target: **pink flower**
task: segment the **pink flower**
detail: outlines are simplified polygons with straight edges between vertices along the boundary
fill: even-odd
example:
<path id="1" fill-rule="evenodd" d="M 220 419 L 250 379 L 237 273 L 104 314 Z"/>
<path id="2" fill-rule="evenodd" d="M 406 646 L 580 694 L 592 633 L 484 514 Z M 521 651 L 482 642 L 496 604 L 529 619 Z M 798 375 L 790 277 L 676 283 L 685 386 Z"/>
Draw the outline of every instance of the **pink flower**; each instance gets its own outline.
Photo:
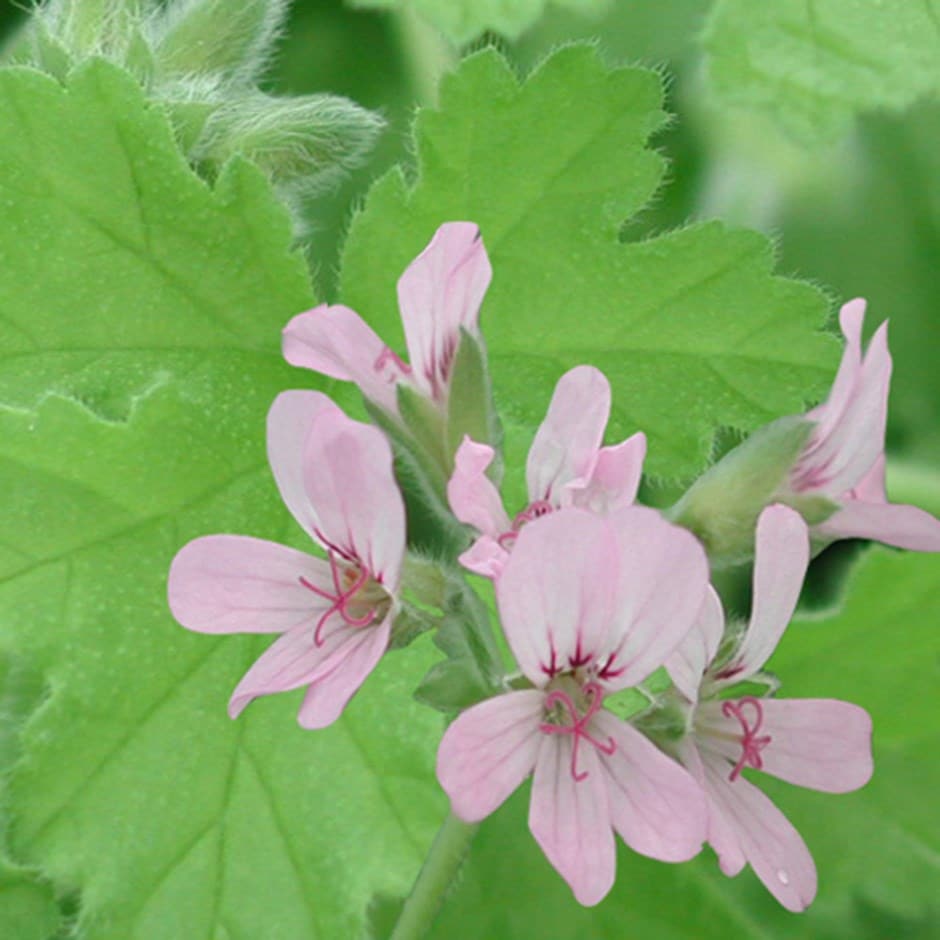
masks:
<path id="1" fill-rule="evenodd" d="M 582 904 L 597 904 L 612 887 L 615 870 L 615 829 L 634 850 L 667 861 L 687 860 L 699 851 L 705 830 L 706 814 L 701 789 L 689 775 L 632 727 L 603 707 L 604 696 L 640 682 L 661 665 L 693 624 L 707 585 L 707 561 L 696 539 L 643 507 L 627 507 L 605 518 L 577 508 L 564 509 L 523 529 L 495 591 L 506 636 L 521 670 L 535 688 L 496 696 L 462 713 L 446 731 L 438 751 L 437 774 L 457 816 L 473 823 L 490 814 L 534 771 L 529 819 L 531 833 Z"/>
<path id="2" fill-rule="evenodd" d="M 841 364 L 828 399 L 806 415 L 817 424 L 790 475 L 789 487 L 795 494 L 824 496 L 841 507 L 812 532 L 826 539 L 864 538 L 918 551 L 940 551 L 940 521 L 918 507 L 888 503 L 886 498 L 884 444 L 887 403 L 892 364 L 887 342 L 887 323 L 881 323 L 863 357 L 861 339 L 866 302 L 858 298 L 842 306 L 839 319 L 846 342 Z"/>
<path id="3" fill-rule="evenodd" d="M 297 522 L 327 553 L 326 561 L 281 545 L 246 536 L 218 535 L 199 538 L 186 545 L 175 557 L 169 574 L 168 597 L 173 616 L 186 628 L 203 633 L 280 633 L 280 637 L 252 666 L 236 688 L 229 703 L 229 714 L 234 718 L 257 696 L 308 686 L 298 717 L 303 728 L 321 728 L 333 723 L 387 649 L 405 548 L 405 509 L 393 475 L 391 450 L 380 430 L 351 420 L 322 393 L 290 390 L 279 395 L 268 414 L 268 457 L 282 497 Z"/>
<path id="4" fill-rule="evenodd" d="M 386 411 L 397 415 L 396 386 L 401 383 L 409 385 L 443 408 L 447 400 L 451 369 L 462 329 L 478 336 L 478 313 L 492 273 L 477 225 L 467 222 L 452 222 L 441 225 L 424 251 L 409 266 L 398 281 L 398 295 L 410 365 L 393 352 L 358 314 L 344 306 L 321 305 L 292 319 L 283 332 L 283 353 L 288 362 L 342 380 L 355 382 L 367 399 Z"/>
<path id="5" fill-rule="evenodd" d="M 459 559 L 471 571 L 490 578 L 498 577 L 523 524 L 562 507 L 580 506 L 602 514 L 632 504 L 639 485 L 646 448 L 646 436 L 639 432 L 617 446 L 601 447 L 611 407 L 611 389 L 605 375 L 592 366 L 582 365 L 569 370 L 557 383 L 549 408 L 529 451 L 526 470 L 529 504 L 510 521 L 498 491 L 486 473 L 494 457 L 494 448 L 465 438 L 455 456 L 455 470 L 448 484 L 448 498 L 453 512 L 460 521 L 474 527 L 482 534 Z"/>
<path id="6" fill-rule="evenodd" d="M 721 871 L 732 877 L 748 862 L 779 903 L 791 911 L 805 910 L 816 894 L 816 870 L 806 845 L 788 820 L 761 791 L 741 775 L 748 766 L 804 787 L 840 794 L 863 786 L 872 775 L 871 721 L 864 709 L 842 701 L 822 699 L 724 698 L 730 685 L 755 677 L 773 652 L 796 606 L 809 558 L 809 541 L 806 526 L 799 514 L 781 504 L 766 508 L 758 521 L 752 612 L 749 625 L 730 656 L 717 655 L 725 629 L 721 602 L 710 589 L 696 626 L 666 663 L 677 688 L 691 701 L 688 735 L 679 743 L 679 757 L 705 788 L 709 809 L 708 840 L 718 855 Z"/>

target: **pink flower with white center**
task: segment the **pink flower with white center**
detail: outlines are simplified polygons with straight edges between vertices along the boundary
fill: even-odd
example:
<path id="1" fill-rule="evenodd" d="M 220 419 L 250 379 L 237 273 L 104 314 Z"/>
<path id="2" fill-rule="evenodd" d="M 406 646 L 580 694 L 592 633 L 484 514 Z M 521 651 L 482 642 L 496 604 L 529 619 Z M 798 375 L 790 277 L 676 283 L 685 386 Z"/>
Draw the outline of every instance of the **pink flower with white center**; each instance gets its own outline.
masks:
<path id="1" fill-rule="evenodd" d="M 678 756 L 705 788 L 708 800 L 708 841 L 716 851 L 722 872 L 733 877 L 748 863 L 778 901 L 790 911 L 803 911 L 815 897 L 817 880 L 813 858 L 796 830 L 774 804 L 741 774 L 747 766 L 798 785 L 836 794 L 861 788 L 872 775 L 871 719 L 863 708 L 841 701 L 824 699 L 726 698 L 728 687 L 756 675 L 773 652 L 795 609 L 809 558 L 809 537 L 801 515 L 780 504 L 766 508 L 758 521 L 752 613 L 748 627 L 730 656 L 716 657 L 725 631 L 721 603 L 710 588 L 697 624 L 666 663 L 678 690 L 689 700 L 688 733 L 678 744 Z"/>
<path id="2" fill-rule="evenodd" d="M 535 688 L 498 695 L 462 713 L 447 729 L 438 751 L 437 774 L 457 816 L 468 822 L 477 822 L 492 812 L 533 772 L 529 828 L 545 854 L 584 906 L 598 903 L 609 892 L 615 876 L 615 831 L 636 851 L 666 861 L 684 861 L 699 852 L 707 825 L 704 795 L 693 778 L 631 726 L 603 707 L 606 695 L 639 683 L 661 665 L 694 623 L 707 586 L 707 561 L 698 541 L 651 510 L 633 505 L 604 518 L 578 508 L 565 508 L 524 528 L 495 588 L 504 631 L 521 670 Z"/>
<path id="3" fill-rule="evenodd" d="M 203 633 L 280 633 L 280 637 L 252 666 L 236 688 L 229 703 L 229 716 L 235 718 L 257 696 L 308 686 L 297 718 L 304 728 L 322 728 L 334 722 L 387 649 L 405 549 L 405 516 L 402 498 L 394 479 L 390 446 L 379 429 L 351 420 L 321 392 L 290 391 L 280 394 L 269 411 L 267 426 L 268 457 L 282 498 L 297 522 L 327 552 L 326 560 L 277 544 L 247 536 L 217 535 L 199 538 L 186 545 L 175 557 L 169 574 L 168 597 L 173 616 L 186 628 Z"/>
<path id="4" fill-rule="evenodd" d="M 497 489 L 486 473 L 494 457 L 494 449 L 465 437 L 455 456 L 455 468 L 448 485 L 448 499 L 456 517 L 482 534 L 460 558 L 461 563 L 472 572 L 497 579 L 524 524 L 557 509 L 570 506 L 584 507 L 598 513 L 608 513 L 633 503 L 639 486 L 646 449 L 646 436 L 639 432 L 616 446 L 601 447 L 611 407 L 611 390 L 605 375 L 595 368 L 582 364 L 565 373 L 557 383 L 546 417 L 539 427 L 528 455 L 526 473 L 529 503 L 510 520 Z"/>
<path id="5" fill-rule="evenodd" d="M 789 489 L 798 495 L 822 495 L 840 506 L 834 514 L 813 529 L 813 534 L 827 539 L 866 538 L 917 551 L 940 551 L 940 521 L 917 507 L 886 502 L 884 440 L 892 363 L 887 342 L 887 322 L 880 324 L 863 357 L 861 341 L 866 302 L 859 298 L 844 305 L 840 312 L 840 323 L 846 342 L 841 364 L 828 399 L 805 416 L 817 423 L 789 478 Z"/>
<path id="6" fill-rule="evenodd" d="M 399 383 L 411 386 L 443 409 L 447 402 L 451 371 L 462 328 L 477 337 L 479 309 L 493 274 L 477 225 L 467 222 L 452 222 L 441 225 L 424 251 L 408 267 L 399 280 L 397 289 L 410 365 L 389 348 L 359 315 L 345 306 L 324 304 L 292 318 L 283 332 L 283 354 L 289 363 L 338 379 L 356 383 L 367 399 L 389 413 L 398 414 L 396 390 Z"/>

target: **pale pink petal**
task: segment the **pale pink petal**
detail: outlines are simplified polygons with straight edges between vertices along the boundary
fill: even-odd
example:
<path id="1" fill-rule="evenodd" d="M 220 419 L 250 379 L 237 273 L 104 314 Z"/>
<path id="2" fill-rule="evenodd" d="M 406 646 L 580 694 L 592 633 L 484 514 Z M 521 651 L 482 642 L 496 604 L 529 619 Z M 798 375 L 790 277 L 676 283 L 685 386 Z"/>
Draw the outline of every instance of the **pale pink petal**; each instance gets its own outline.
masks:
<path id="1" fill-rule="evenodd" d="M 589 480 L 586 485 L 579 489 L 572 487 L 571 496 L 574 505 L 583 507 L 597 513 L 610 513 L 633 503 L 640 483 L 647 444 L 646 437 L 641 431 L 617 445 L 601 448 Z"/>
<path id="2" fill-rule="evenodd" d="M 883 450 L 889 388 L 892 364 L 887 344 L 887 323 L 883 323 L 873 336 L 849 399 L 835 424 L 828 431 L 817 427 L 795 473 L 793 484 L 798 491 L 809 490 L 816 491 L 837 499 L 851 490 L 863 479 Z"/>
<path id="3" fill-rule="evenodd" d="M 871 749 L 872 722 L 867 712 L 858 706 L 838 700 L 818 699 L 762 699 L 763 719 L 761 733 L 771 736 L 771 742 L 761 750 L 762 770 L 796 785 L 832 793 L 848 792 L 864 786 L 871 777 L 873 767 Z"/>
<path id="4" fill-rule="evenodd" d="M 475 574 L 494 580 L 500 577 L 510 554 L 496 540 L 488 536 L 481 536 L 464 552 L 458 558 L 459 563 Z"/>
<path id="5" fill-rule="evenodd" d="M 497 599 L 505 635 L 521 669 L 534 684 L 542 686 L 556 673 L 590 661 L 598 651 L 608 646 L 607 634 L 614 615 L 612 606 L 618 568 L 617 543 L 604 518 L 573 508 L 561 510 L 528 523 L 520 532 L 496 586 Z"/>
<path id="6" fill-rule="evenodd" d="M 334 661 L 333 668 L 326 670 L 312 681 L 299 710 L 298 719 L 301 726 L 308 729 L 319 729 L 327 726 L 337 719 L 348 702 L 376 666 L 388 646 L 392 618 L 390 614 L 381 624 L 360 628 L 346 628 L 346 641 Z"/>
<path id="7" fill-rule="evenodd" d="M 841 508 L 822 524 L 814 527 L 813 532 L 819 536 L 833 539 L 856 538 L 870 539 L 900 548 L 917 551 L 940 552 L 940 521 L 929 513 L 915 506 L 899 504 L 863 502 L 859 500 L 847 500 Z"/>
<path id="8" fill-rule="evenodd" d="M 766 887 L 786 909 L 796 912 L 804 910 L 815 897 L 817 886 L 816 869 L 809 851 L 799 834 L 788 820 L 760 790 L 740 776 L 734 782 L 728 781 L 725 762 L 719 757 L 702 752 L 711 812 L 721 815 L 724 824 L 737 838 L 742 853 Z M 737 853 L 731 859 L 730 870 L 736 867 Z"/>
<path id="9" fill-rule="evenodd" d="M 885 480 L 886 472 L 886 455 L 882 452 L 877 458 L 871 468 L 853 489 L 850 494 L 850 498 L 869 503 L 887 503 L 886 484 Z"/>
<path id="10" fill-rule="evenodd" d="M 455 455 L 455 467 L 447 487 L 448 499 L 453 513 L 460 521 L 472 526 L 481 533 L 496 538 L 510 529 L 510 521 L 506 513 L 498 490 L 486 473 L 496 454 L 492 447 L 475 442 L 465 436 Z"/>
<path id="11" fill-rule="evenodd" d="M 688 735 L 676 743 L 678 758 L 705 791 L 708 816 L 707 841 L 713 848 L 718 857 L 721 870 L 726 876 L 733 877 L 740 873 L 747 862 L 734 827 L 716 805 L 709 793 L 704 765 L 692 735 Z"/>
<path id="12" fill-rule="evenodd" d="M 574 480 L 586 485 L 595 465 L 609 415 L 611 396 L 609 383 L 603 373 L 591 366 L 584 365 L 568 370 L 557 383 L 547 414 L 538 430 L 528 455 L 526 473 L 530 501 L 549 500 L 559 504 L 563 498 L 571 499 L 564 487 Z"/>
<path id="13" fill-rule="evenodd" d="M 479 309 L 492 276 L 492 270 L 477 225 L 467 222 L 452 222 L 441 225 L 424 251 L 409 265 L 398 282 L 398 298 L 415 382 L 431 397 L 440 400 L 447 386 L 450 370 L 462 328 L 473 334 L 477 334 Z"/>
<path id="14" fill-rule="evenodd" d="M 705 795 L 699 783 L 682 767 L 659 750 L 638 731 L 609 712 L 600 711 L 590 723 L 590 732 L 600 741 L 612 740 L 616 746 L 612 754 L 596 752 L 607 774 L 610 819 L 613 826 L 627 844 L 636 851 L 657 859 L 674 862 L 687 860 L 698 853 L 706 836 L 707 814 Z M 579 752 L 579 761 L 587 748 L 582 746 Z"/>
<path id="15" fill-rule="evenodd" d="M 808 413 L 806 417 L 818 422 L 816 433 L 821 437 L 825 437 L 840 419 L 854 391 L 862 363 L 862 334 L 866 305 L 866 301 L 860 297 L 843 304 L 839 316 L 841 329 L 845 339 L 845 345 L 837 374 L 827 400 Z"/>
<path id="16" fill-rule="evenodd" d="M 324 394 L 314 391 L 293 390 L 279 393 L 267 414 L 267 451 L 269 463 L 283 501 L 300 526 L 310 535 L 318 525 L 318 517 L 304 486 L 304 465 L 307 440 L 315 419 L 322 413 L 342 414 L 341 410 Z"/>
<path id="17" fill-rule="evenodd" d="M 282 348 L 285 359 L 292 365 L 311 369 L 327 376 L 357 384 L 365 397 L 387 411 L 397 414 L 396 383 L 409 380 L 397 357 L 389 354 L 388 348 L 367 323 L 354 311 L 344 306 L 329 306 L 324 304 L 294 317 L 284 329 Z"/>
<path id="18" fill-rule="evenodd" d="M 760 515 L 757 526 L 752 607 L 750 621 L 740 646 L 728 664 L 715 677 L 725 683 L 742 681 L 761 669 L 775 649 L 792 616 L 799 598 L 810 556 L 810 546 L 808 529 L 800 514 L 787 506 L 776 504 L 766 508 Z"/>
<path id="19" fill-rule="evenodd" d="M 544 719 L 545 693 L 538 690 L 524 690 L 497 696 L 474 706 L 461 714 L 447 729 L 439 747 L 437 758 L 437 775 L 442 787 L 449 796 L 454 814 L 466 822 L 476 822 L 493 813 L 533 770 L 543 734 L 538 727 Z"/>
<path id="20" fill-rule="evenodd" d="M 307 444 L 304 478 L 307 493 L 320 521 L 319 529 L 322 540 L 361 561 L 372 575 L 392 593 L 397 590 L 405 547 L 405 514 L 403 500 L 394 476 L 392 451 L 386 438 L 378 428 L 353 421 L 340 412 L 322 414 L 314 423 Z"/>
<path id="21" fill-rule="evenodd" d="M 617 689 L 635 685 L 663 664 L 695 625 L 708 585 L 708 564 L 702 546 L 691 533 L 668 522 L 655 510 L 631 505 L 610 515 L 607 520 L 618 541 L 619 570 L 616 587 L 615 620 L 609 636 L 609 646 L 603 652 L 611 657 L 607 676 L 600 674 L 608 688 Z"/>
<path id="22" fill-rule="evenodd" d="M 188 629 L 205 633 L 282 633 L 302 624 L 314 625 L 317 618 L 330 604 L 302 585 L 301 578 L 328 590 L 331 586 L 329 567 L 324 561 L 275 543 L 243 536 L 218 535 L 195 539 L 178 552 L 171 565 L 168 582 L 169 606 L 175 618 Z"/>
<path id="23" fill-rule="evenodd" d="M 350 641 L 360 639 L 354 628 L 344 626 L 324 631 L 323 644 L 318 646 L 314 640 L 314 626 L 301 625 L 284 634 L 268 648 L 252 666 L 235 689 L 229 703 L 229 715 L 236 718 L 252 700 L 258 696 L 291 690 L 303 686 L 332 671 L 347 654 L 347 647 Z M 359 633 L 366 634 L 373 628 L 360 628 Z"/>
<path id="24" fill-rule="evenodd" d="M 682 694 L 693 703 L 698 700 L 699 688 L 706 669 L 715 657 L 721 641 L 724 629 L 724 616 L 721 600 L 710 584 L 694 626 L 666 661 L 666 667 L 673 682 Z"/>
<path id="25" fill-rule="evenodd" d="M 613 885 L 615 874 L 615 843 L 609 817 L 606 775 L 597 758 L 595 749 L 590 746 L 579 747 L 578 772 L 588 776 L 576 782 L 571 773 L 572 735 L 543 735 L 534 772 L 529 817 L 530 830 L 550 862 L 570 886 L 577 900 L 584 906 L 594 906 L 607 895 Z"/>

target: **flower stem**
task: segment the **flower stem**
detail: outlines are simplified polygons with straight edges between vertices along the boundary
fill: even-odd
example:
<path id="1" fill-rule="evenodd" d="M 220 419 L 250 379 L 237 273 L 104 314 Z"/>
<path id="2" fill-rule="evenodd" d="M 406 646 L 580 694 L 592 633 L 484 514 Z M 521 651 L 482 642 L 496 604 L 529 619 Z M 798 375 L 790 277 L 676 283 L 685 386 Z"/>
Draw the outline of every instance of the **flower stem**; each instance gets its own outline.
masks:
<path id="1" fill-rule="evenodd" d="M 478 824 L 465 824 L 451 813 L 444 822 L 438 832 L 391 935 L 390 940 L 420 940 L 426 936 L 455 877 L 469 849 L 470 843 L 478 828 Z"/>

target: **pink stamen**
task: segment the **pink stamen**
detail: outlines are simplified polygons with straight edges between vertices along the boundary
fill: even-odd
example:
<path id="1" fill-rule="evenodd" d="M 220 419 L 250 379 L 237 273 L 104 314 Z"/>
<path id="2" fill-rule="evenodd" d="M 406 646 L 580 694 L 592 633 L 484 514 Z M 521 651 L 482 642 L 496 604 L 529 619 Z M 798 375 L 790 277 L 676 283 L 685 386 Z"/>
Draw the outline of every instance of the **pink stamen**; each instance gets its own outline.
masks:
<path id="1" fill-rule="evenodd" d="M 302 575 L 299 579 L 299 583 L 318 596 L 330 601 L 331 605 L 318 619 L 314 633 L 314 644 L 321 647 L 325 641 L 323 630 L 330 617 L 338 612 L 347 625 L 353 627 L 363 627 L 372 623 L 375 617 L 376 607 L 371 608 L 362 616 L 356 617 L 350 613 L 348 606 L 358 592 L 370 578 L 369 572 L 364 568 L 360 568 L 355 580 L 344 590 L 341 583 L 342 572 L 336 560 L 336 553 L 331 548 L 328 553 L 332 579 L 335 595 L 315 585 Z"/>
<path id="2" fill-rule="evenodd" d="M 605 754 L 612 755 L 616 748 L 615 742 L 609 736 L 606 743 L 599 741 L 588 732 L 586 727 L 592 717 L 600 710 L 603 698 L 603 690 L 597 682 L 587 682 L 583 688 L 584 693 L 589 699 L 589 707 L 585 714 L 579 718 L 576 706 L 571 697 L 562 690 L 553 690 L 546 697 L 545 704 L 546 710 L 560 702 L 567 711 L 572 723 L 568 725 L 558 725 L 546 722 L 539 725 L 540 730 L 547 734 L 573 734 L 573 741 L 570 770 L 573 778 L 578 783 L 588 776 L 588 771 L 577 772 L 577 763 L 579 742 L 583 738 Z"/>
<path id="3" fill-rule="evenodd" d="M 386 378 L 389 383 L 397 382 L 399 377 L 410 375 L 412 370 L 410 366 L 388 346 L 385 345 L 373 365 L 374 371 L 378 373 L 386 372 Z M 386 370 L 389 363 L 394 367 L 390 370 Z M 399 371 L 400 375 L 396 375 L 395 370 Z"/>
<path id="4" fill-rule="evenodd" d="M 769 735 L 757 737 L 763 718 L 763 711 L 759 700 L 753 697 L 744 697 L 737 702 L 727 701 L 722 704 L 722 714 L 726 717 L 735 717 L 741 725 L 743 736 L 741 743 L 743 753 L 728 777 L 733 782 L 739 776 L 744 766 L 748 765 L 759 770 L 763 765 L 760 751 L 773 741 Z M 745 706 L 751 706 L 754 711 L 753 723 L 749 724 L 747 716 L 744 712 Z"/>
<path id="5" fill-rule="evenodd" d="M 549 513 L 554 510 L 554 506 L 546 499 L 533 501 L 523 510 L 516 515 L 511 524 L 511 529 L 497 537 L 497 542 L 501 547 L 508 550 L 517 538 L 520 530 L 524 524 Z"/>

